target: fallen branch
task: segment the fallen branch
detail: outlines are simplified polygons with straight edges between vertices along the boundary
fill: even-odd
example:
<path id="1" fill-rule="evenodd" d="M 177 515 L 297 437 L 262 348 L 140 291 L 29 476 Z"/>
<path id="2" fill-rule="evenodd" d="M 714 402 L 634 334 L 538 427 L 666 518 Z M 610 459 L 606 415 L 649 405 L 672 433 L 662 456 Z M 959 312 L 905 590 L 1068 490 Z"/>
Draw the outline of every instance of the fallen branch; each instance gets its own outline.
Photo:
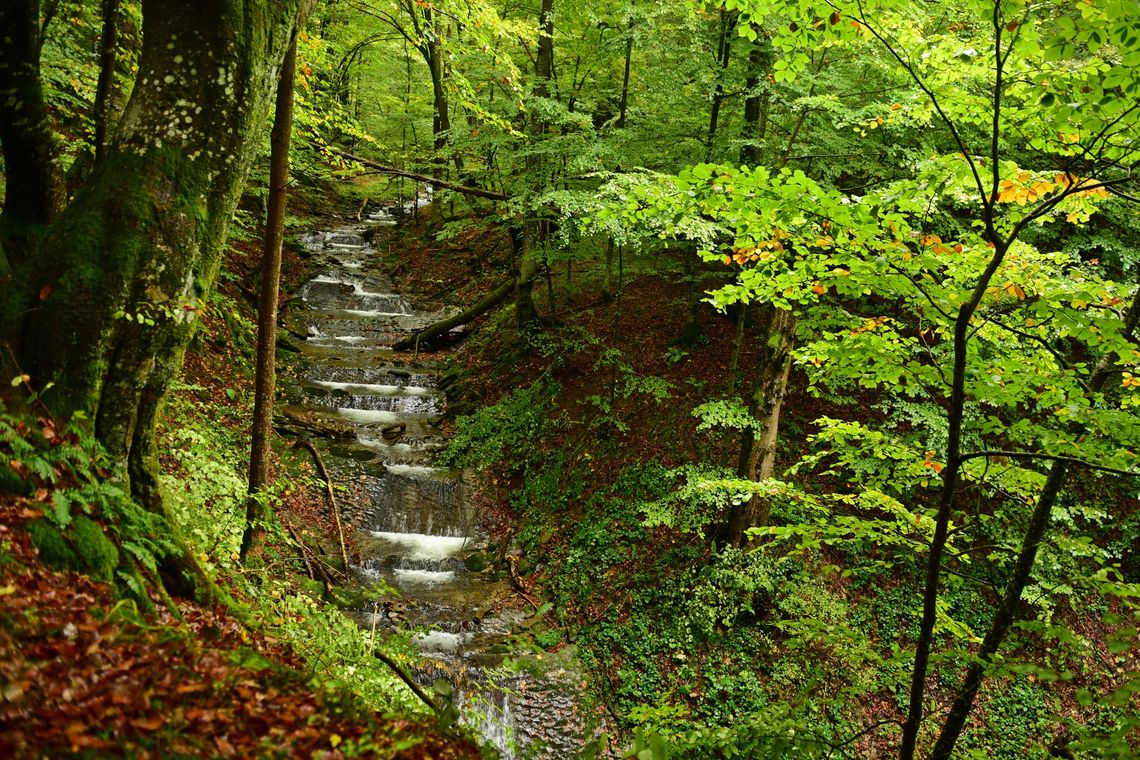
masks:
<path id="1" fill-rule="evenodd" d="M 503 201 L 510 200 L 511 196 L 504 193 L 454 183 L 433 177 L 386 166 L 362 157 L 340 151 L 333 151 L 334 154 L 367 167 L 384 174 L 411 179 L 437 187 L 451 190 L 460 193 L 493 200 Z"/>
<path id="2" fill-rule="evenodd" d="M 514 554 L 508 556 L 509 577 L 512 584 L 523 599 L 527 601 L 537 612 L 539 605 L 522 583 L 517 574 L 517 558 Z"/>
<path id="3" fill-rule="evenodd" d="M 343 580 L 347 578 L 347 573 L 340 573 L 334 568 L 326 564 L 316 552 L 304 542 L 296 532 L 289 526 L 285 525 L 287 532 L 296 545 L 304 563 L 309 571 L 311 579 L 316 580 L 318 574 L 327 594 L 331 593 L 331 588 L 338 583 L 332 576 L 334 572 Z"/>
<path id="4" fill-rule="evenodd" d="M 513 293 L 515 285 L 515 279 L 509 279 L 472 307 L 454 316 L 436 322 L 393 345 L 394 350 L 406 350 L 418 347 L 419 343 L 426 341 L 445 333 L 456 327 L 468 323 L 484 313 L 497 306 Z"/>
<path id="5" fill-rule="evenodd" d="M 338 506 L 335 497 L 331 478 L 317 449 L 307 438 L 300 438 L 298 444 L 306 448 L 313 457 L 319 472 L 326 485 L 326 491 L 334 518 L 338 534 L 339 544 L 344 569 L 347 573 L 349 565 L 343 528 Z"/>
<path id="6" fill-rule="evenodd" d="M 394 671 L 399 678 L 411 689 L 414 694 L 438 715 L 443 711 L 440 705 L 425 692 L 420 685 L 416 683 L 410 674 L 398 663 L 386 654 L 379 651 L 374 651 L 373 655 Z"/>
<path id="7" fill-rule="evenodd" d="M 287 532 L 296 545 L 298 553 L 305 567 L 308 577 L 312 580 L 316 581 L 316 573 L 305 549 L 304 545 L 291 526 L 288 525 L 283 522 Z"/>

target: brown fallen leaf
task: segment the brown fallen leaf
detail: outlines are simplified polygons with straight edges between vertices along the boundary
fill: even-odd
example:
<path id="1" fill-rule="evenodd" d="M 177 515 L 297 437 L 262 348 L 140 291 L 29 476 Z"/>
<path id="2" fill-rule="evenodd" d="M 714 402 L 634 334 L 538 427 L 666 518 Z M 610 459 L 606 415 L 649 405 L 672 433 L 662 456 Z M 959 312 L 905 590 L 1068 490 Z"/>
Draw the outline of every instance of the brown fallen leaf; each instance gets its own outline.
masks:
<path id="1" fill-rule="evenodd" d="M 149 731 L 153 731 L 162 727 L 165 723 L 165 719 L 159 715 L 147 718 L 134 718 L 129 723 L 134 727 Z"/>

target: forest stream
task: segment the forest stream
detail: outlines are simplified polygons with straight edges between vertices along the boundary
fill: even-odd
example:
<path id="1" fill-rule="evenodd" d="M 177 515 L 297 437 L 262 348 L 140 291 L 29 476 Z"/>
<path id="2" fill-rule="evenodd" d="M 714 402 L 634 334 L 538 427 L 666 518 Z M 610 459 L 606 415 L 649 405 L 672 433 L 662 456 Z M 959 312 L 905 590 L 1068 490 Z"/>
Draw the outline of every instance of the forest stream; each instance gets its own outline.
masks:
<path id="1" fill-rule="evenodd" d="M 424 657 L 414 676 L 439 698 L 454 699 L 462 718 L 506 758 L 565 758 L 577 755 L 583 744 L 584 723 L 580 705 L 580 678 L 571 649 L 537 656 L 512 636 L 534 611 L 513 593 L 507 579 L 490 571 L 495 552 L 477 518 L 464 472 L 438 466 L 435 459 L 446 442 L 441 426 L 445 395 L 436 385 L 441 365 L 391 350 L 392 344 L 447 314 L 416 309 L 382 272 L 379 248 L 389 246 L 391 228 L 414 208 L 411 203 L 368 212 L 361 225 L 307 233 L 301 238 L 314 257 L 320 274 L 304 285 L 288 319 L 298 351 L 292 387 L 286 386 L 287 404 L 280 412 L 290 420 L 307 420 L 324 433 L 317 444 L 334 481 L 347 520 L 353 525 L 361 562 L 352 568 L 355 579 L 367 585 L 389 584 L 400 594 L 349 613 L 365 628 L 384 635 L 403 630 Z"/>

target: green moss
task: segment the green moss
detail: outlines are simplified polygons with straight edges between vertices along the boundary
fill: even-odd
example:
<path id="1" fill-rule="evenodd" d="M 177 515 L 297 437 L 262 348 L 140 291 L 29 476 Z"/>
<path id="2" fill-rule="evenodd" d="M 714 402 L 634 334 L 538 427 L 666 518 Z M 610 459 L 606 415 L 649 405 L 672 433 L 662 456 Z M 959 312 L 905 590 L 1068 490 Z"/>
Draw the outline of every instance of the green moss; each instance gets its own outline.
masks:
<path id="1" fill-rule="evenodd" d="M 78 569 L 80 562 L 79 556 L 64 537 L 60 530 L 45 520 L 42 519 L 27 523 L 26 528 L 34 546 L 38 551 L 44 564 L 53 569 L 62 570 L 69 570 Z"/>
<path id="2" fill-rule="evenodd" d="M 44 519 L 28 523 L 27 530 L 44 564 L 53 569 L 86 572 L 99 579 L 110 580 L 119 562 L 119 552 L 114 543 L 108 538 L 99 524 L 84 516 L 78 516 L 65 533 Z"/>
<path id="3" fill-rule="evenodd" d="M 119 553 L 117 547 L 106 535 L 99 525 L 87 517 L 79 516 L 72 524 L 71 537 L 82 561 L 84 569 L 95 577 L 110 581 L 119 562 Z"/>

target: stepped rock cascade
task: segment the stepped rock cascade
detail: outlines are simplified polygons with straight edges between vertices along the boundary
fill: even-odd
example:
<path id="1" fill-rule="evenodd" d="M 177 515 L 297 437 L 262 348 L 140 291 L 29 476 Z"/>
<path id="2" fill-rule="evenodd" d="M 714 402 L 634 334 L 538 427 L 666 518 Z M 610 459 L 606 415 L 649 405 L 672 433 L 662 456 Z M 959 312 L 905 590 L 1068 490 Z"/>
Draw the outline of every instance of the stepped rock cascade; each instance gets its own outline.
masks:
<path id="1" fill-rule="evenodd" d="M 415 676 L 429 687 L 441 677 L 448 681 L 468 723 L 506 758 L 573 758 L 581 750 L 586 723 L 579 704 L 581 681 L 570 656 L 538 658 L 541 668 L 504 669 L 504 656 L 520 659 L 532 653 L 513 644 L 511 635 L 531 610 L 518 608 L 508 581 L 483 569 L 495 553 L 469 499 L 464 472 L 439 466 L 434 458 L 447 441 L 440 428 L 444 407 L 443 393 L 435 386 L 439 368 L 392 350 L 392 344 L 447 314 L 416 310 L 380 272 L 379 253 L 372 242 L 386 238 L 384 230 L 412 212 L 411 203 L 370 213 L 361 226 L 306 233 L 301 239 L 320 266 L 320 273 L 303 286 L 287 321 L 298 356 L 293 385 L 285 387 L 287 402 L 278 413 L 291 421 L 308 420 L 337 434 L 316 440 L 336 486 L 348 491 L 337 498 L 354 529 L 361 560 L 352 570 L 362 583 L 389 583 L 400 595 L 352 614 L 362 626 L 385 631 L 405 630 L 425 658 Z"/>

